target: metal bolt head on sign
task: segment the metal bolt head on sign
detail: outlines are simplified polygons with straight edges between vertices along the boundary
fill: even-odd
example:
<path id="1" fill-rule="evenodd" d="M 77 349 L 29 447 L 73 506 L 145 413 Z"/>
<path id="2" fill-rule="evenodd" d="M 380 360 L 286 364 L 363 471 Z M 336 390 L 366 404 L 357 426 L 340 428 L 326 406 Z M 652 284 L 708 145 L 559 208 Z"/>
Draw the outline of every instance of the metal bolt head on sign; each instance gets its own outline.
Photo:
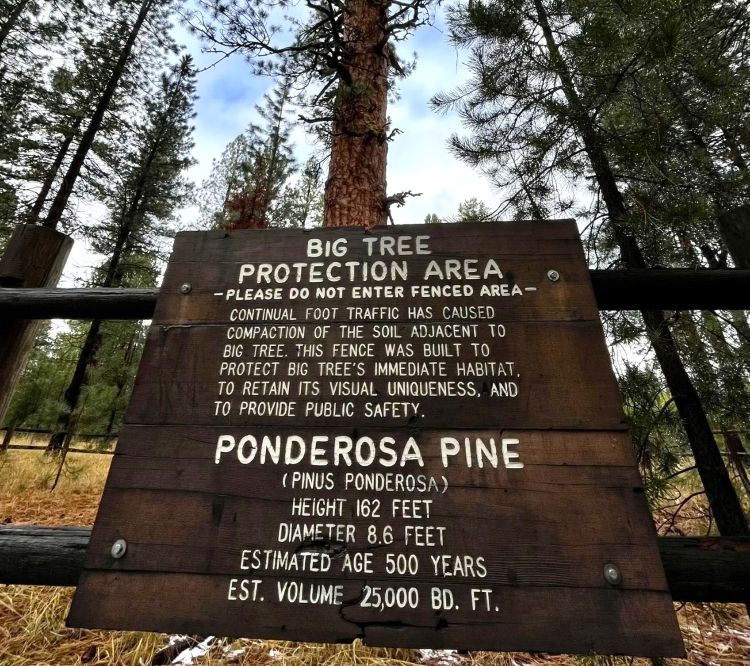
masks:
<path id="1" fill-rule="evenodd" d="M 121 559 L 126 554 L 127 548 L 127 543 L 125 539 L 119 538 L 112 544 L 110 552 L 112 557 L 115 559 Z"/>
<path id="2" fill-rule="evenodd" d="M 611 585 L 615 586 L 619 585 L 623 582 L 622 575 L 619 568 L 615 564 L 611 563 L 607 563 L 604 567 L 604 577 L 607 582 Z"/>

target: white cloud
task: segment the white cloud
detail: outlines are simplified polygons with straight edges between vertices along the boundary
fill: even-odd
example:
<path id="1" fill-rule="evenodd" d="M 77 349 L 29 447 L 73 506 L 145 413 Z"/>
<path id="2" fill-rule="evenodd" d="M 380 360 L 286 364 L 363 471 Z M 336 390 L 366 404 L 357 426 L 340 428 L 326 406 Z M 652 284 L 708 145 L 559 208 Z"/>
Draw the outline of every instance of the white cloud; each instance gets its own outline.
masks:
<path id="1" fill-rule="evenodd" d="M 410 190 L 422 196 L 407 199 L 404 208 L 394 208 L 392 213 L 396 223 L 421 223 L 429 212 L 442 217 L 455 214 L 460 202 L 475 196 L 493 207 L 497 200 L 485 178 L 456 159 L 447 149 L 447 140 L 452 133 L 462 131 L 456 114 L 438 115 L 429 108 L 430 97 L 440 91 L 452 89 L 461 83 L 466 74 L 460 57 L 446 41 L 442 21 L 439 15 L 434 26 L 421 27 L 413 37 L 398 46 L 407 61 L 411 51 L 418 51 L 417 71 L 399 85 L 400 98 L 388 108 L 392 126 L 403 131 L 390 143 L 387 178 L 389 194 Z M 201 52 L 201 43 L 182 26 L 176 26 L 175 35 L 178 42 L 184 44 L 202 71 L 198 76 L 193 158 L 197 161 L 188 175 L 198 185 L 209 175 L 212 161 L 219 157 L 227 144 L 258 118 L 254 108 L 275 83 L 271 78 L 253 76 L 250 65 L 239 53 L 220 61 L 220 56 Z M 100 263 L 83 241 L 78 241 L 68 264 L 63 284 L 70 285 L 73 279 L 85 273 L 87 268 Z M 292 134 L 301 163 L 315 148 L 300 126 Z M 180 211 L 181 228 L 197 228 L 197 211 L 194 207 Z"/>
<path id="2" fill-rule="evenodd" d="M 408 199 L 404 208 L 392 210 L 396 223 L 420 223 L 428 213 L 435 213 L 442 217 L 456 213 L 459 203 L 470 197 L 476 197 L 492 205 L 495 196 L 485 178 L 456 159 L 447 148 L 448 137 L 455 132 L 461 132 L 460 122 L 455 114 L 438 115 L 428 107 L 431 96 L 442 90 L 452 89 L 461 83 L 466 75 L 458 53 L 445 41 L 443 20 L 438 15 L 435 25 L 422 27 L 414 36 L 398 47 L 407 60 L 409 52 L 418 51 L 417 70 L 399 85 L 400 99 L 388 108 L 393 125 L 402 131 L 389 145 L 388 174 L 388 194 L 410 190 L 422 196 Z M 198 162 L 191 172 L 191 177 L 198 183 L 208 175 L 212 160 L 218 158 L 227 143 L 244 130 L 248 123 L 257 118 L 253 107 L 274 84 L 269 78 L 252 77 L 250 65 L 241 56 L 235 55 L 199 75 L 198 94 L 194 155 Z M 187 44 L 202 67 L 207 66 L 216 56 L 200 53 L 200 45 L 194 37 L 182 31 L 179 38 Z M 304 135 L 304 127 L 299 127 L 293 134 L 301 162 L 314 150 L 310 139 Z"/>

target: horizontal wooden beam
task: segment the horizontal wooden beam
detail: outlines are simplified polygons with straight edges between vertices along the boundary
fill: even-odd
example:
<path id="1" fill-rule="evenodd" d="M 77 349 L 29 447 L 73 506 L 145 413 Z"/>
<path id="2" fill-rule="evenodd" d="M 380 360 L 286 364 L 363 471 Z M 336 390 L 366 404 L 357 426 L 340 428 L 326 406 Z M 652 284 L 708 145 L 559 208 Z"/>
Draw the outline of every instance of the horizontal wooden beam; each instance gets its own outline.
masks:
<path id="1" fill-rule="evenodd" d="M 105 449 L 101 450 L 76 448 L 70 446 L 67 450 L 68 453 L 94 454 L 113 455 L 113 449 Z M 34 451 L 43 453 L 47 450 L 45 446 L 21 445 L 10 445 L 6 448 L 9 450 L 19 450 Z"/>
<path id="2" fill-rule="evenodd" d="M 679 310 L 722 309 L 750 309 L 750 270 L 708 270 L 651 269 L 630 271 L 598 270 L 590 271 L 599 310 L 626 310 L 649 309 Z M 148 319 L 152 317 L 159 289 L 119 289 L 104 288 L 82 289 L 30 289 L 0 288 L 0 314 L 7 317 L 31 319 Z"/>
<path id="3" fill-rule="evenodd" d="M 64 288 L 50 289 L 22 289 L 0 288 L 0 312 L 5 316 L 24 319 L 102 319 L 135 320 L 151 319 L 160 289 L 148 289 L 101 288 L 81 289 Z"/>
<path id="4" fill-rule="evenodd" d="M 729 538 L 723 537 L 664 537 L 657 539 L 669 586 L 675 601 L 747 602 L 750 598 L 750 537 Z M 0 584 L 75 586 L 83 568 L 86 548 L 90 537 L 90 528 L 76 527 L 0 526 Z"/>
<path id="5" fill-rule="evenodd" d="M 599 310 L 633 310 L 650 309 L 673 310 L 739 310 L 750 309 L 750 270 L 735 270 L 644 269 L 624 271 L 604 270 L 591 270 L 590 274 Z"/>
<path id="6" fill-rule="evenodd" d="M 91 534 L 91 527 L 61 527 L 15 526 L 0 525 L 0 583 L 7 584 L 64 586 L 75 586 L 83 568 L 86 550 Z"/>
<path id="7" fill-rule="evenodd" d="M 669 587 L 675 601 L 708 602 L 734 602 L 747 604 L 750 600 L 750 537 L 659 537 L 658 544 Z"/>

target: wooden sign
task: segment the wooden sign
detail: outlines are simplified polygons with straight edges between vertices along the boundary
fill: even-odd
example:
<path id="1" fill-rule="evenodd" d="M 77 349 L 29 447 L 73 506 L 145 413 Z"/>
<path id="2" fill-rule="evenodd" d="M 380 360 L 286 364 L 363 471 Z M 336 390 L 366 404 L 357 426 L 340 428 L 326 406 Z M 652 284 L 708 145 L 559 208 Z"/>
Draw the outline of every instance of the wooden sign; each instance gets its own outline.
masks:
<path id="1" fill-rule="evenodd" d="M 338 229 L 179 233 L 161 292 L 126 421 L 112 466 L 68 622 L 77 626 L 330 642 L 363 641 L 384 646 L 679 656 L 682 645 L 608 356 L 575 223 L 457 224 Z"/>

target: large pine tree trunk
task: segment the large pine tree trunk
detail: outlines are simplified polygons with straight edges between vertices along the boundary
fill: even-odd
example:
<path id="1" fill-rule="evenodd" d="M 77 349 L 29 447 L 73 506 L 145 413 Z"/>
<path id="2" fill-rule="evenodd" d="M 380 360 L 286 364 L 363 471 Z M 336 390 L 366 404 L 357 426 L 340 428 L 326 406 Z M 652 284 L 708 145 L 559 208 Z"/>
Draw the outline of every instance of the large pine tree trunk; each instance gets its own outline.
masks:
<path id="1" fill-rule="evenodd" d="M 106 86 L 83 135 L 45 219 L 43 223 L 46 227 L 56 228 L 59 223 L 87 155 L 100 128 L 104 115 L 110 104 L 124 72 L 137 37 L 148 14 L 156 4 L 156 0 L 142 0 L 139 13 L 121 50 L 118 60 L 111 73 Z"/>
<path id="2" fill-rule="evenodd" d="M 748 525 L 699 396 L 680 358 L 677 347 L 663 312 L 654 310 L 641 310 L 647 332 L 671 394 L 674 399 L 694 455 L 695 461 L 720 533 L 729 536 L 750 535 Z M 535 8 L 550 56 L 551 65 L 560 79 L 562 88 L 572 113 L 574 125 L 581 136 L 609 215 L 609 220 L 624 263 L 628 268 L 645 268 L 646 264 L 637 242 L 626 230 L 627 210 L 610 165 L 594 126 L 577 93 L 572 76 L 558 48 L 542 0 L 534 0 Z"/>
<path id="3" fill-rule="evenodd" d="M 325 189 L 324 226 L 362 225 L 369 227 L 385 223 L 387 214 L 386 189 L 387 127 L 387 106 L 389 61 L 386 55 L 387 39 L 385 28 L 388 3 L 371 0 L 351 0 L 346 3 L 343 28 L 349 81 L 340 78 L 336 104 L 329 171 Z"/>

